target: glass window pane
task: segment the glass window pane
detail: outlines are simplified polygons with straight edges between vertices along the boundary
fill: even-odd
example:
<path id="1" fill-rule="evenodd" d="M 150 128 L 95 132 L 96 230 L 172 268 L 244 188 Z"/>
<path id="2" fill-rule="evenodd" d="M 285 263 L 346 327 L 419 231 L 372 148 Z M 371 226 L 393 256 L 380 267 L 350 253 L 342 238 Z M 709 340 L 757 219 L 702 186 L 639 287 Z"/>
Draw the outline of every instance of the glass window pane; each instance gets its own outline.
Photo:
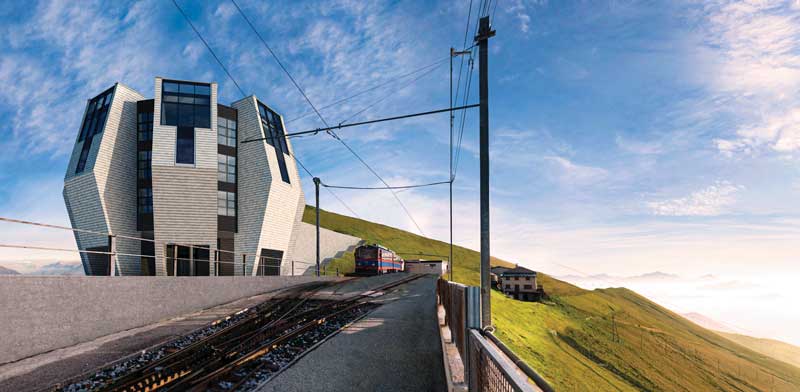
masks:
<path id="1" fill-rule="evenodd" d="M 209 98 L 200 96 L 195 96 L 194 101 L 195 104 L 202 105 L 209 105 Z"/>
<path id="2" fill-rule="evenodd" d="M 177 125 L 180 126 L 190 127 L 195 126 L 194 117 L 194 105 L 178 105 L 178 118 Z"/>
<path id="3" fill-rule="evenodd" d="M 210 121 L 211 123 L 210 114 L 210 106 L 194 105 L 194 126 L 202 128 L 210 128 Z"/>
<path id="4" fill-rule="evenodd" d="M 223 216 L 227 215 L 226 210 L 226 208 L 222 207 L 218 207 L 218 215 L 223 215 Z"/>
<path id="5" fill-rule="evenodd" d="M 176 159 L 176 163 L 194 164 L 194 129 L 190 127 L 178 127 L 177 132 Z"/>
<path id="6" fill-rule="evenodd" d="M 210 96 L 211 92 L 210 89 L 210 85 L 195 85 L 194 88 L 194 94 L 199 95 L 205 95 Z"/>
<path id="7" fill-rule="evenodd" d="M 226 138 L 224 136 L 220 135 L 218 135 L 218 144 L 227 144 L 226 142 Z"/>
<path id="8" fill-rule="evenodd" d="M 162 103 L 162 124 L 169 125 L 177 125 L 177 117 L 178 109 L 177 104 L 171 103 Z"/>
<path id="9" fill-rule="evenodd" d="M 167 82 L 163 82 L 163 90 L 166 92 L 178 92 L 179 90 L 179 86 L 177 83 Z"/>
<path id="10" fill-rule="evenodd" d="M 183 83 L 179 84 L 179 90 L 181 93 L 194 94 L 195 92 L 195 86 L 191 84 L 190 84 Z"/>
<path id="11" fill-rule="evenodd" d="M 222 117 L 218 117 L 218 126 L 223 127 L 227 127 L 228 125 L 228 120 Z"/>
<path id="12" fill-rule="evenodd" d="M 179 98 L 179 102 L 182 103 L 193 104 L 194 102 L 194 97 L 180 96 Z"/>

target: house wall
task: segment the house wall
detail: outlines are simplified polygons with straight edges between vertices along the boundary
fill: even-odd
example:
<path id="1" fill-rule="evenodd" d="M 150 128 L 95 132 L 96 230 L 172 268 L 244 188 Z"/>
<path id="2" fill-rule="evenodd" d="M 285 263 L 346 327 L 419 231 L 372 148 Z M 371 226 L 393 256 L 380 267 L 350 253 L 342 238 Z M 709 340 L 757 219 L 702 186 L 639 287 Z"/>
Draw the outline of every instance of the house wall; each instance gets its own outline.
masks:
<path id="1" fill-rule="evenodd" d="M 195 128 L 195 165 L 175 164 L 176 138 L 177 126 L 161 125 L 161 106 L 162 78 L 156 78 L 154 92 L 153 140 L 152 161 L 153 208 L 153 225 L 157 275 L 167 275 L 165 255 L 166 245 L 172 243 L 209 246 L 212 255 L 217 244 L 217 83 L 211 83 L 211 128 Z"/>

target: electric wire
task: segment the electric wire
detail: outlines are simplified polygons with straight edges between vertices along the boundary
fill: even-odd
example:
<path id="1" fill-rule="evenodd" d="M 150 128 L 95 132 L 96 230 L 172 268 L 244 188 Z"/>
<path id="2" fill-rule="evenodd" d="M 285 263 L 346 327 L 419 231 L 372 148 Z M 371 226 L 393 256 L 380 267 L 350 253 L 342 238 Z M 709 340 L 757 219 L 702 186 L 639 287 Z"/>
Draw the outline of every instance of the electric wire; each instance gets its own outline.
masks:
<path id="1" fill-rule="evenodd" d="M 196 28 L 188 16 L 179 5 L 176 0 L 172 0 L 172 2 L 195 33 L 215 59 L 220 66 L 224 71 L 228 77 L 234 84 L 242 95 L 243 96 L 248 96 L 246 94 L 224 64 L 216 54 L 200 32 Z M 330 193 L 350 212 L 357 217 L 359 217 L 342 199 L 329 190 Z M 306 172 L 309 176 L 314 177 L 312 173 L 293 154 L 289 154 Z M 238 10 L 238 5 L 234 2 L 234 3 Z M 283 64 L 278 63 L 283 67 Z"/>
<path id="2" fill-rule="evenodd" d="M 247 95 L 230 73 L 227 68 L 222 62 L 204 38 L 191 21 L 190 19 L 184 11 L 179 5 L 176 0 L 171 0 L 180 13 L 196 34 L 221 67 L 243 96 Z"/>
<path id="3" fill-rule="evenodd" d="M 344 124 L 348 121 L 363 113 L 367 110 L 389 98 L 395 96 L 399 92 L 409 87 L 415 83 L 422 78 L 430 74 L 444 64 L 444 61 L 436 67 L 431 68 L 426 72 L 421 74 L 415 78 L 409 81 L 408 83 L 397 89 L 392 91 L 388 94 L 376 100 L 372 103 L 359 110 L 340 122 L 340 124 Z"/>
<path id="4" fill-rule="evenodd" d="M 320 112 L 314 105 L 294 78 L 275 53 L 269 46 L 250 20 L 236 2 L 235 0 L 231 0 L 241 16 L 243 17 L 249 26 L 256 34 L 259 39 L 281 68 L 314 111 L 323 123 L 329 128 L 330 126 Z M 327 132 L 337 140 L 349 151 L 377 178 L 386 186 L 390 186 L 361 156 L 340 137 L 331 130 Z M 421 234 L 426 235 L 422 229 L 408 209 L 396 193 L 390 189 L 393 196 L 409 218 Z"/>
<path id="5" fill-rule="evenodd" d="M 324 106 L 320 107 L 320 111 L 342 103 L 362 95 L 406 78 L 407 77 L 444 62 L 449 58 L 445 58 L 419 68 L 407 73 L 395 77 L 354 94 L 336 101 Z M 306 117 L 314 113 L 312 110 L 285 122 L 287 124 Z"/>
<path id="6" fill-rule="evenodd" d="M 366 187 L 348 186 L 328 185 L 330 184 L 321 183 L 322 186 L 329 188 L 341 189 L 362 190 L 374 190 L 397 189 L 408 189 L 426 187 L 446 184 L 450 183 L 449 179 L 448 181 L 443 181 L 421 184 L 409 185 L 403 186 L 381 187 Z"/>

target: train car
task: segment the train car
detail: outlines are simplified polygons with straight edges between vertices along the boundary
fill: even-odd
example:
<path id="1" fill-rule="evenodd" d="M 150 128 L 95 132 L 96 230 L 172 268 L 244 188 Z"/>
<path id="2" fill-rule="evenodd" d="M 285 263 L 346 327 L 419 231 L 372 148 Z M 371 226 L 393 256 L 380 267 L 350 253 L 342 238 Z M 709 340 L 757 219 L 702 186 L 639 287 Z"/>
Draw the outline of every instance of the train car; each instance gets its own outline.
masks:
<path id="1" fill-rule="evenodd" d="M 360 246 L 355 249 L 355 273 L 361 275 L 375 275 L 398 272 L 402 272 L 404 268 L 404 261 L 392 251 L 380 245 L 375 244 L 373 245 L 364 245 Z"/>

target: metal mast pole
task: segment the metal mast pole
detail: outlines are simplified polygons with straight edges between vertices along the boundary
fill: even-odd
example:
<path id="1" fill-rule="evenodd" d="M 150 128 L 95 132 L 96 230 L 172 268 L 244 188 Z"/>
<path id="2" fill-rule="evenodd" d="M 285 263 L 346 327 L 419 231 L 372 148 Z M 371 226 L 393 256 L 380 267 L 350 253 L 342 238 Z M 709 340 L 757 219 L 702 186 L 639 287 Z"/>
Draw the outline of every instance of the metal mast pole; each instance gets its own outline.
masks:
<path id="1" fill-rule="evenodd" d="M 449 159 L 449 218 L 450 240 L 450 245 L 448 265 L 449 269 L 449 280 L 453 282 L 453 138 L 454 116 L 453 111 L 450 111 L 450 136 Z M 452 87 L 453 83 L 453 65 L 454 49 L 452 46 L 450 49 L 450 107 L 452 110 L 453 104 L 453 91 Z"/>
<path id="2" fill-rule="evenodd" d="M 320 210 L 319 201 L 320 179 L 314 176 L 313 181 L 315 185 L 315 196 L 316 204 L 315 208 L 316 218 L 316 276 L 320 277 Z"/>
<path id="3" fill-rule="evenodd" d="M 478 35 L 476 39 L 479 49 L 479 66 L 480 126 L 480 236 L 481 278 L 481 328 L 491 326 L 490 257 L 490 227 L 489 178 L 490 174 L 489 155 L 489 121 L 488 98 L 488 39 L 495 34 L 491 31 L 489 17 L 485 16 L 480 19 L 480 25 Z"/>

